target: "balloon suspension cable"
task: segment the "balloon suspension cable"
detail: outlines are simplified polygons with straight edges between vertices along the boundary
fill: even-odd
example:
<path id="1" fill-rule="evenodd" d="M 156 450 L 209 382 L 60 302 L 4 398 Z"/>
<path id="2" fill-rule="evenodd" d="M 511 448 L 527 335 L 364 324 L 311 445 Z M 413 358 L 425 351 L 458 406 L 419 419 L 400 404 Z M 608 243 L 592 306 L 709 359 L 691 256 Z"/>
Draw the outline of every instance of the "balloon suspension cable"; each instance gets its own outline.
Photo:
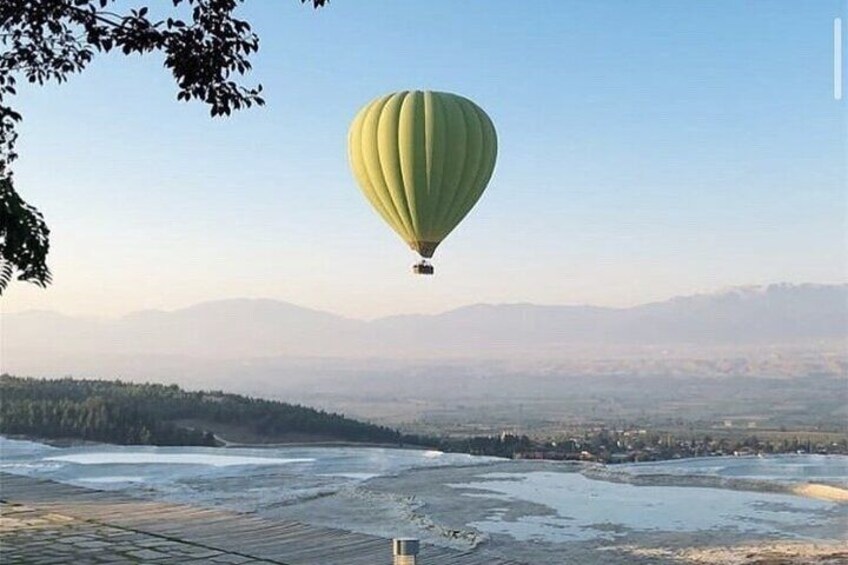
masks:
<path id="1" fill-rule="evenodd" d="M 422 261 L 413 265 L 412 269 L 414 274 L 423 275 L 434 275 L 434 268 L 432 264 L 425 260 Z"/>

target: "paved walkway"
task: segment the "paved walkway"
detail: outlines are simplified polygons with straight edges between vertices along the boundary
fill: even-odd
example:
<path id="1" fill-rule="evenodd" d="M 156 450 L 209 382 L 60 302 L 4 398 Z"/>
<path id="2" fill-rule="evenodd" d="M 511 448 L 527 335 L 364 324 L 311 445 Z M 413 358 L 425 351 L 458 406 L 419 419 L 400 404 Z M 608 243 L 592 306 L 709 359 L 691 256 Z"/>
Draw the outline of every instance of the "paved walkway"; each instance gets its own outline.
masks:
<path id="1" fill-rule="evenodd" d="M 264 519 L 254 515 L 135 498 L 118 492 L 89 489 L 23 476 L 0 473 L 0 564 L 50 564 L 147 563 L 187 564 L 364 565 L 389 565 L 392 561 L 390 540 L 364 534 L 289 521 Z M 461 551 L 423 543 L 419 560 L 420 565 L 519 565 L 512 561 L 487 558 L 474 551 Z"/>
<path id="2" fill-rule="evenodd" d="M 35 565 L 62 564 L 82 565 L 131 563 L 230 564 L 264 565 L 280 562 L 254 559 L 248 556 L 225 552 L 200 545 L 112 526 L 90 522 L 30 506 L 0 503 L 0 562 L 4 565 L 31 564 Z"/>

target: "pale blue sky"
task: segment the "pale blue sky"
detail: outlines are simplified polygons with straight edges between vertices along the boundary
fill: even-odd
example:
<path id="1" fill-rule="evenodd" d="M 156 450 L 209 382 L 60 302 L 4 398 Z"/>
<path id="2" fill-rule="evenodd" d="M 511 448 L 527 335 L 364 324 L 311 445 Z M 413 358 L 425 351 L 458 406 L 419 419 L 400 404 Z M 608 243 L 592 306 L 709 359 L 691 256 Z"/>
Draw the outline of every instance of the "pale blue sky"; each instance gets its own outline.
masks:
<path id="1" fill-rule="evenodd" d="M 293 0 L 249 0 L 243 12 L 262 39 L 248 83 L 262 82 L 268 106 L 213 121 L 202 104 L 176 102 L 176 89 L 157 56 L 101 58 L 67 85 L 22 89 L 17 103 L 23 115 L 16 176 L 20 192 L 43 210 L 52 228 L 54 285 L 45 291 L 17 283 L 4 299 L 7 311 L 35 308 L 112 316 L 141 308 L 175 308 L 204 300 L 241 296 L 270 297 L 359 317 L 411 311 L 431 312 L 473 302 L 585 303 L 623 305 L 734 285 L 787 281 L 833 282 L 846 280 L 846 103 L 833 100 L 833 17 L 845 16 L 845 3 L 835 1 L 581 2 L 337 0 L 317 13 Z M 410 87 L 454 91 L 473 99 L 492 116 L 500 137 L 500 154 L 494 177 L 481 202 L 435 254 L 436 276 L 428 279 L 408 273 L 415 256 L 370 209 L 358 190 L 346 162 L 346 130 L 357 109 L 377 95 Z"/>

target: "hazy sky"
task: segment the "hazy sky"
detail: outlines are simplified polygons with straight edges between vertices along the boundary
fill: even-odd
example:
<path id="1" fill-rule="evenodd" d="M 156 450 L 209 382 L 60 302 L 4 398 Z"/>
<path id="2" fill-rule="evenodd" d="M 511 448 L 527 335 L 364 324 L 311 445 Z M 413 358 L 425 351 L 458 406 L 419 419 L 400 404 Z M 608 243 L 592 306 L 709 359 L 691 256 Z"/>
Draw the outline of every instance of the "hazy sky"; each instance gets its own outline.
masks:
<path id="1" fill-rule="evenodd" d="M 15 180 L 22 195 L 43 210 L 52 230 L 51 264 L 56 282 L 46 290 L 17 282 L 3 299 L 6 311 L 34 308 L 110 316 L 144 308 L 176 308 L 200 301 L 231 297 L 270 297 L 359 317 L 414 311 L 437 311 L 473 302 L 585 303 L 623 305 L 733 285 L 782 281 L 837 282 L 846 280 L 846 111 L 833 97 L 833 20 L 846 5 L 839 1 L 589 2 L 335 0 L 317 12 L 292 0 L 249 0 L 242 12 L 262 38 L 249 83 L 262 82 L 268 106 L 213 121 L 202 104 L 176 102 L 176 89 L 159 56 L 98 58 L 85 73 L 60 86 L 22 89 L 16 103 L 24 115 Z M 492 183 L 474 210 L 436 253 L 436 277 L 415 277 L 408 270 L 416 257 L 367 205 L 348 170 L 345 133 L 356 111 L 374 97 L 390 91 L 416 88 L 454 91 L 473 99 L 492 116 L 500 137 L 500 155 Z"/>

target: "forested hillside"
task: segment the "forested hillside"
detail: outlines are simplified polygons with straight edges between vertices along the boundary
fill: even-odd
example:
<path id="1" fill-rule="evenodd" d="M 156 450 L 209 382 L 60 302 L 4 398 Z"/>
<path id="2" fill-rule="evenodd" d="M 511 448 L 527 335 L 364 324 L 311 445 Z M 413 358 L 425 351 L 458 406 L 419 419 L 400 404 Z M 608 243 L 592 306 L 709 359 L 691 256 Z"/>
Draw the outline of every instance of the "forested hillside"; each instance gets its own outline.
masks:
<path id="1" fill-rule="evenodd" d="M 339 415 L 297 405 L 218 392 L 188 392 L 175 385 L 141 384 L 111 381 L 63 379 L 47 380 L 15 377 L 3 374 L 0 378 L 0 434 L 22 434 L 46 438 L 71 438 L 124 444 L 177 445 L 217 445 L 212 431 L 218 425 L 246 429 L 259 436 L 277 437 L 288 435 L 304 435 L 315 439 L 363 442 L 399 443 L 401 435 L 394 430 L 357 421 Z M 193 422 L 193 426 L 179 425 L 187 421 Z"/>

